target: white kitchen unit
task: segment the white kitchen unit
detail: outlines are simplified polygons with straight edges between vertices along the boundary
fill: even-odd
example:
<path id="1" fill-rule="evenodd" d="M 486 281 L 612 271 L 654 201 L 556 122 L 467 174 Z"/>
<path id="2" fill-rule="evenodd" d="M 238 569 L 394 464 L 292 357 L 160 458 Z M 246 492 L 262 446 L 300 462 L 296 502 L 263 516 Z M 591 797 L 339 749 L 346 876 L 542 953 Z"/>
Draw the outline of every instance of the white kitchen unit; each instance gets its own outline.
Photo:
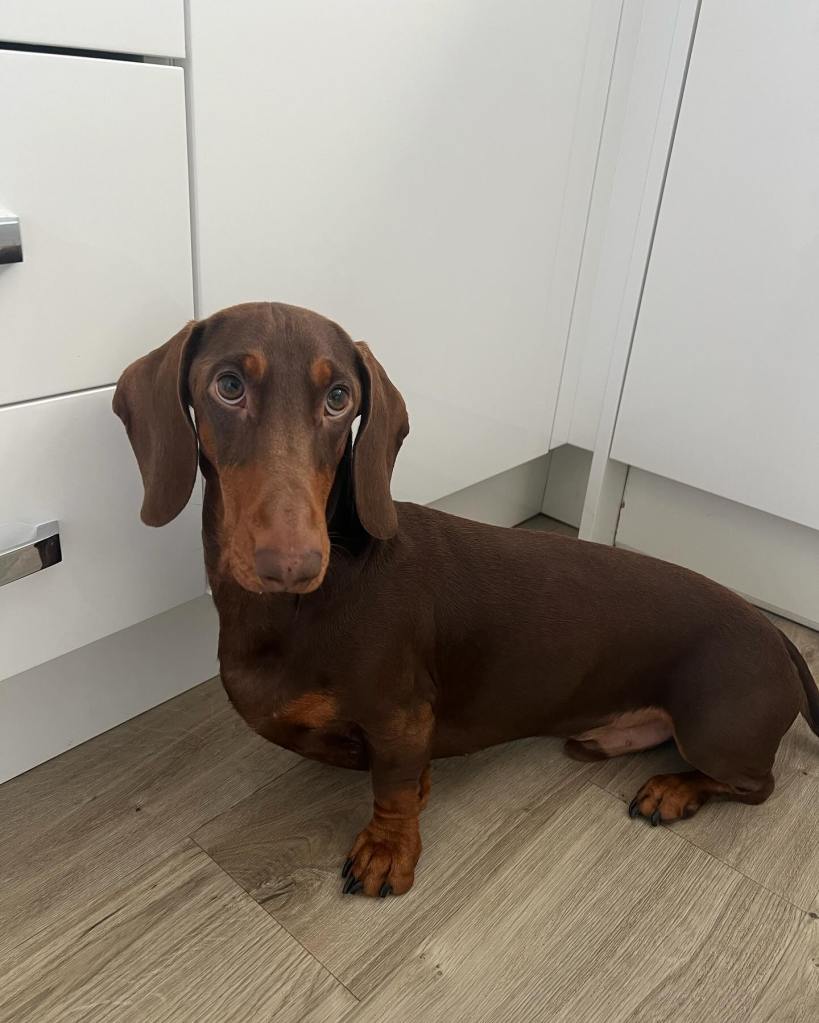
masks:
<path id="1" fill-rule="evenodd" d="M 592 452 L 596 448 L 598 431 L 602 429 L 609 444 L 645 271 L 697 15 L 698 0 L 627 0 L 623 7 L 583 249 L 552 436 L 552 446 L 567 444 Z M 614 379 L 617 391 L 606 398 L 610 378 Z"/>
<path id="2" fill-rule="evenodd" d="M 0 41 L 33 45 L 110 51 L 182 58 L 185 54 L 184 0 L 43 0 L 1 0 L 0 5 Z"/>
<path id="3" fill-rule="evenodd" d="M 819 626 L 819 532 L 767 513 L 632 467 L 628 474 L 616 535 L 616 544 L 688 567 L 730 587 L 760 606 L 818 630 Z"/>
<path id="4" fill-rule="evenodd" d="M 111 412 L 112 387 L 0 408 L 0 507 L 5 521 L 34 524 L 58 520 L 63 561 L 0 587 L 0 680 L 201 595 L 205 590 L 199 527 L 201 508 L 195 501 L 174 522 L 160 530 L 148 529 L 138 519 L 143 489 L 124 430 Z"/>
<path id="5" fill-rule="evenodd" d="M 203 595 L 149 619 L 85 645 L 0 682 L 0 783 L 173 697 L 217 673 L 218 620 L 210 596 Z"/>
<path id="6" fill-rule="evenodd" d="M 772 4 L 762 0 L 723 0 L 702 4 L 612 449 L 614 459 L 814 529 L 819 529 L 819 129 L 819 2 L 796 0 Z"/>
<path id="7" fill-rule="evenodd" d="M 19 217 L 24 262 L 0 268 L 0 309 L 4 371 L 0 379 L 0 405 L 115 382 L 125 365 L 172 335 L 193 313 L 184 85 L 182 68 L 83 57 L 0 50 L 0 95 L 14 100 L 0 104 L 0 136 L 3 156 L 0 171 L 0 206 Z"/>
<path id="8" fill-rule="evenodd" d="M 0 621 L 0 780 L 11 776 L 205 679 L 215 669 L 213 617 L 201 606 L 205 589 L 197 501 L 164 530 L 149 530 L 139 520 L 142 483 L 122 425 L 111 412 L 112 384 L 130 361 L 164 341 L 194 314 L 184 82 L 183 69 L 144 62 L 0 49 L 0 207 L 4 221 L 0 285 Z M 30 3 L 31 14 L 39 11 L 55 30 L 54 44 L 148 46 L 147 40 L 63 34 L 62 21 L 44 11 L 57 5 Z M 0 38 L 9 39 L 13 5 L 0 5 Z M 77 33 L 93 5 L 77 4 Z M 21 245 L 8 243 L 18 221 Z M 190 643 L 197 622 L 203 646 Z"/>
<path id="9" fill-rule="evenodd" d="M 789 0 L 774 9 L 765 2 L 650 5 L 635 0 L 624 8 L 553 440 L 595 446 L 580 533 L 584 537 L 634 548 L 691 567 L 740 591 L 755 602 L 806 624 L 819 625 L 815 566 L 819 557 L 819 487 L 814 470 L 819 422 L 814 399 L 819 378 L 819 348 L 816 344 L 819 198 L 819 73 L 815 59 L 819 16 L 817 0 Z M 633 57 L 625 60 L 632 25 L 640 17 Z"/>
<path id="10" fill-rule="evenodd" d="M 287 0 L 274 4 L 239 0 L 227 10 L 218 0 L 197 0 L 189 9 L 195 202 L 201 314 L 244 300 L 277 299 L 311 307 L 337 320 L 355 337 L 367 340 L 407 399 L 412 428 L 396 468 L 397 496 L 428 502 L 545 454 L 548 448 L 618 26 L 621 4 L 594 0 L 449 0 L 437 3 L 384 4 L 378 0 Z"/>

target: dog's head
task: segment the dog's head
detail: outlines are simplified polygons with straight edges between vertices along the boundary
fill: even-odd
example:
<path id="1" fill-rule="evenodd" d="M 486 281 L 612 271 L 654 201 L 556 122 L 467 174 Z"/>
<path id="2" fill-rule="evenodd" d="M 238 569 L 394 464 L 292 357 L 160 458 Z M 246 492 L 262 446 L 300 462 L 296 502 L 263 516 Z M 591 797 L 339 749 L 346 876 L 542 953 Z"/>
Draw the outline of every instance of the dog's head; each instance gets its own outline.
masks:
<path id="1" fill-rule="evenodd" d="M 184 509 L 194 487 L 198 457 L 208 480 L 216 486 L 220 567 L 246 589 L 256 592 L 309 593 L 321 584 L 329 562 L 328 503 L 335 505 L 349 489 L 356 521 L 373 539 L 389 539 L 397 530 L 396 512 L 389 490 L 394 461 L 409 427 L 405 403 L 365 343 L 354 343 L 338 325 L 308 310 L 280 304 L 249 303 L 227 309 L 187 326 L 164 345 L 128 366 L 118 382 L 112 408 L 125 424 L 144 481 L 143 522 L 156 527 L 168 523 Z M 362 417 L 353 448 L 351 429 L 358 415 Z"/>

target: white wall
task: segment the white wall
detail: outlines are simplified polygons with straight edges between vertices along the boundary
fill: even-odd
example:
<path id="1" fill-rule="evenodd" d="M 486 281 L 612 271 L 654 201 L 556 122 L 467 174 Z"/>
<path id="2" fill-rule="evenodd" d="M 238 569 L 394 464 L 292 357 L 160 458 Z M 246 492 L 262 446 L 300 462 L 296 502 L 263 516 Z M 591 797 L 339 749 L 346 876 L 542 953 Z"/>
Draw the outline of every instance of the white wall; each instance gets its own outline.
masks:
<path id="1" fill-rule="evenodd" d="M 369 342 L 407 399 L 413 429 L 397 464 L 396 495 L 427 502 L 542 455 L 548 447 L 621 6 L 608 0 L 446 0 L 393 4 L 372 0 L 284 0 L 276 4 L 239 0 L 227 11 L 221 0 L 199 0 L 191 6 L 190 44 L 200 300 L 201 314 L 242 300 L 279 299 L 316 308 Z"/>

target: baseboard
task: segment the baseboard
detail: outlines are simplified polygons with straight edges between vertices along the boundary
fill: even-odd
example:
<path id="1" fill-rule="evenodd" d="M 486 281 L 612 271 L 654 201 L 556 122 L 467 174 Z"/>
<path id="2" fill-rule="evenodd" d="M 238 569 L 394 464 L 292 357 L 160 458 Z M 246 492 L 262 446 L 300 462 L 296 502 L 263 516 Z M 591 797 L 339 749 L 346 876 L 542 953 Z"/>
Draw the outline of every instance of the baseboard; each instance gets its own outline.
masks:
<path id="1" fill-rule="evenodd" d="M 566 444 L 551 450 L 547 478 L 542 505 L 542 514 L 579 528 L 585 499 L 593 453 L 570 444 Z"/>
<path id="2" fill-rule="evenodd" d="M 0 682 L 0 782 L 13 777 L 109 729 L 213 676 L 218 671 L 217 660 L 218 619 L 210 597 L 201 597 Z"/>
<path id="3" fill-rule="evenodd" d="M 550 455 L 544 455 L 430 503 L 430 507 L 469 519 L 502 526 L 514 526 L 539 513 L 541 508 L 548 470 Z"/>
<path id="4" fill-rule="evenodd" d="M 632 467 L 629 472 L 615 545 L 647 553 L 694 570 L 728 586 L 761 607 L 814 629 L 819 628 L 819 549 L 819 532 L 749 507 Z"/>

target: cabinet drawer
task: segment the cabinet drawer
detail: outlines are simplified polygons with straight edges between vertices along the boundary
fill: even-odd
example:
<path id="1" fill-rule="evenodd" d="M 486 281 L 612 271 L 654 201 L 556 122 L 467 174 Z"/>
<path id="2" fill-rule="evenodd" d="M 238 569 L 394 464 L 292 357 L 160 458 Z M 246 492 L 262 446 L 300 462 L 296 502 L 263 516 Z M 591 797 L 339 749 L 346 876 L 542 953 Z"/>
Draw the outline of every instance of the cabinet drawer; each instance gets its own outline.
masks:
<path id="1" fill-rule="evenodd" d="M 0 587 L 0 678 L 10 676 L 205 593 L 200 536 L 201 502 L 193 501 L 178 519 L 159 531 L 144 526 L 138 518 L 143 490 L 124 430 L 111 411 L 112 388 L 103 389 L 0 409 L 0 524 L 16 522 L 35 524 L 59 520 L 63 561 L 51 567 Z"/>
<path id="2" fill-rule="evenodd" d="M 0 377 L 0 405 L 113 383 L 125 365 L 171 335 L 192 315 L 192 283 L 183 71 L 175 67 L 0 50 L 0 95 L 11 100 L 0 105 L 0 205 L 20 218 L 23 262 L 0 266 L 0 307 L 4 371 Z"/>
<path id="3" fill-rule="evenodd" d="M 185 56 L 183 0 L 73 0 L 69 3 L 64 0 L 4 0 L 0 5 L 0 41 L 176 57 Z"/>

